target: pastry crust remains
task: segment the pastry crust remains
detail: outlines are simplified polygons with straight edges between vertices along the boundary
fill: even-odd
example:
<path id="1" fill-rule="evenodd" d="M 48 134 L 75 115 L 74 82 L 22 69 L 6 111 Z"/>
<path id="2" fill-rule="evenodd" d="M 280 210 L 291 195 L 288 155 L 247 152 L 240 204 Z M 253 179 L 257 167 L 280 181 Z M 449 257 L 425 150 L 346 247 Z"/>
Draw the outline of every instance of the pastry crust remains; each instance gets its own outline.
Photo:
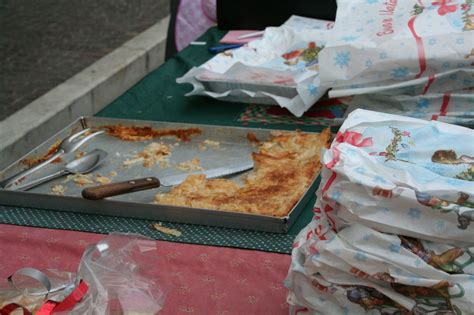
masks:
<path id="1" fill-rule="evenodd" d="M 126 141 L 144 141 L 159 137 L 164 137 L 173 136 L 182 141 L 189 141 L 191 136 L 196 135 L 202 134 L 202 130 L 198 128 L 178 129 L 154 129 L 150 127 L 146 127 L 128 126 L 116 125 L 118 126 L 104 126 L 104 127 L 109 135 L 120 139 Z"/>
<path id="2" fill-rule="evenodd" d="M 267 142 L 259 142 L 256 138 L 249 134 L 250 139 L 254 137 L 258 147 L 258 153 L 253 153 L 254 168 L 247 176 L 242 186 L 230 180 L 224 179 L 210 179 L 206 180 L 204 175 L 191 175 L 181 184 L 172 188 L 169 193 L 160 193 L 155 196 L 156 203 L 197 208 L 202 208 L 244 212 L 281 217 L 286 216 L 303 195 L 310 185 L 321 168 L 320 159 L 320 149 L 329 147 L 330 129 L 325 129 L 321 134 L 314 134 L 298 132 L 281 132 L 272 134 L 271 140 Z"/>
<path id="3" fill-rule="evenodd" d="M 170 145 L 167 145 L 163 143 L 152 142 L 144 148 L 144 150 L 140 152 L 131 159 L 124 160 L 122 164 L 127 167 L 139 163 L 143 163 L 143 167 L 150 167 L 157 163 L 159 163 L 162 167 L 166 167 L 168 164 L 172 149 Z"/>

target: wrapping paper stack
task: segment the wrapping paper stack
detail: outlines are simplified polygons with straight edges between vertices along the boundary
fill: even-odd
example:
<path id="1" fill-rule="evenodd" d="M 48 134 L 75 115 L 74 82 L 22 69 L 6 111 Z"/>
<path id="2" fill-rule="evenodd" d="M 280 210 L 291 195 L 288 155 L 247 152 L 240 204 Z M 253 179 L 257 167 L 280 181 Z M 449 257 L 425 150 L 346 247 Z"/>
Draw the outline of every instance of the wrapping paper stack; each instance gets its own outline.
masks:
<path id="1" fill-rule="evenodd" d="M 331 146 L 322 156 L 323 170 L 312 222 L 300 232 L 295 240 L 291 264 L 286 282 L 289 291 L 288 300 L 293 314 L 474 314 L 474 131 L 463 127 L 434 121 L 428 121 L 359 109 L 351 113 L 336 136 Z"/>
<path id="2" fill-rule="evenodd" d="M 335 26 L 333 30 L 333 38 L 319 54 L 321 85 L 330 88 L 329 97 L 355 96 L 347 102 L 349 112 L 357 108 L 362 108 L 464 125 L 474 125 L 474 32 L 474 5 L 472 0 L 444 1 L 420 0 L 338 0 L 338 8 Z"/>
<path id="3" fill-rule="evenodd" d="M 233 51 L 220 54 L 198 68 L 194 68 L 177 82 L 193 84 L 194 90 L 187 95 L 204 95 L 223 100 L 280 105 L 299 117 L 329 90 L 329 98 L 341 98 L 348 107 L 347 114 L 357 108 L 361 108 L 463 125 L 474 125 L 474 0 L 402 0 L 337 0 L 338 8 L 334 26 L 326 21 L 314 20 L 294 16 L 280 27 L 267 28 L 262 39 L 253 41 L 246 46 Z"/>

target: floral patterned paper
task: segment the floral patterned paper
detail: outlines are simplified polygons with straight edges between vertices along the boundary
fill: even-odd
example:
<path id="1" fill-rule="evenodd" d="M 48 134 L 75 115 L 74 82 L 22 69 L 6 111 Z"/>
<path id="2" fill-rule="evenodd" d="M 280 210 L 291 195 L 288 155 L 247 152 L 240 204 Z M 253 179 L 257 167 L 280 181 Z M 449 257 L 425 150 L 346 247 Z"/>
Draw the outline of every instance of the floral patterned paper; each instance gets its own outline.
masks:
<path id="1" fill-rule="evenodd" d="M 474 8 L 472 0 L 445 0 L 441 1 L 429 0 L 339 0 L 333 40 L 330 41 L 320 55 L 322 85 L 334 88 L 329 95 L 333 97 L 372 93 L 379 93 L 396 88 L 398 94 L 413 95 L 413 85 L 418 87 L 417 94 L 440 93 L 465 90 L 474 87 L 473 73 L 474 51 L 474 36 L 472 32 L 474 23 Z"/>
<path id="2" fill-rule="evenodd" d="M 322 156 L 323 170 L 312 222 L 296 237 L 287 282 L 290 293 L 288 298 L 292 314 L 456 314 L 472 314 L 474 290 L 474 185 L 472 174 L 474 167 L 474 139 L 474 132 L 470 129 L 438 122 L 432 122 L 358 109 L 352 112 L 342 126 L 330 148 Z"/>

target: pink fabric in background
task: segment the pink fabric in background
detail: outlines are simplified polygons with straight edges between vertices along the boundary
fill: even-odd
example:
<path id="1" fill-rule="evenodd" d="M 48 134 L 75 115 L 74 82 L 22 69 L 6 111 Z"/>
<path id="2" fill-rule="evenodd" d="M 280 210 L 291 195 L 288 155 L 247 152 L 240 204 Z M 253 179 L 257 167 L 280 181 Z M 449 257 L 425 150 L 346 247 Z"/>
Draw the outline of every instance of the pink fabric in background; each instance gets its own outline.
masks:
<path id="1" fill-rule="evenodd" d="M 247 250 L 156 241 L 160 258 L 156 263 L 156 271 L 162 280 L 161 286 L 167 293 L 164 308 L 160 314 L 288 314 L 288 306 L 286 302 L 287 291 L 281 282 L 285 279 L 290 262 L 290 256 L 279 254 Z M 105 235 L 72 231 L 44 229 L 0 224 L 0 281 L 5 281 L 8 276 L 21 267 L 33 267 L 39 269 L 56 269 L 75 272 L 84 249 L 90 244 L 99 241 Z"/>
<path id="2" fill-rule="evenodd" d="M 245 44 L 251 41 L 262 38 L 260 34 L 260 36 L 251 37 L 242 39 L 237 38 L 243 35 L 245 35 L 257 32 L 256 30 L 231 30 L 226 33 L 226 34 L 219 42 L 224 44 Z"/>
<path id="3" fill-rule="evenodd" d="M 191 42 L 203 34 L 207 29 L 216 24 L 216 0 L 180 0 L 179 8 L 177 13 L 175 29 L 175 41 L 177 50 L 179 51 L 186 47 Z"/>

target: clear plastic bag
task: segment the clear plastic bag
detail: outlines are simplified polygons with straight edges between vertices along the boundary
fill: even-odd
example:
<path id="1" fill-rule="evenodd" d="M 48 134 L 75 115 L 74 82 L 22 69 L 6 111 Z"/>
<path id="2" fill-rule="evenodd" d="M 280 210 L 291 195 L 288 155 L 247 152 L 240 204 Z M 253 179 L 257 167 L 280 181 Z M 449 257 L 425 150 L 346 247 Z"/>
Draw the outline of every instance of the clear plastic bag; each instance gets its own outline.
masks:
<path id="1" fill-rule="evenodd" d="M 38 311 L 47 299 L 60 303 L 82 281 L 87 284 L 88 290 L 80 302 L 75 305 L 73 309 L 62 314 L 155 314 L 161 310 L 164 302 L 164 292 L 158 285 L 157 273 L 154 273 L 157 259 L 157 250 L 155 241 L 137 234 L 111 233 L 98 243 L 90 246 L 85 250 L 79 266 L 77 274 L 48 270 L 41 274 L 47 277 L 46 282 L 39 271 L 32 273 L 33 277 L 25 277 L 24 275 L 14 276 L 15 285 L 9 284 L 0 287 L 0 309 L 10 303 L 17 303 L 32 312 Z"/>
<path id="2" fill-rule="evenodd" d="M 157 284 L 156 276 L 149 273 L 155 269 L 151 267 L 156 264 L 157 256 L 156 241 L 137 234 L 130 234 L 112 233 L 97 244 L 86 249 L 82 258 L 78 271 L 79 278 L 86 282 L 89 286 L 89 292 L 82 301 L 73 309 L 72 314 L 84 314 L 90 312 L 101 314 L 138 313 L 154 314 L 160 311 L 164 302 L 164 294 Z"/>

